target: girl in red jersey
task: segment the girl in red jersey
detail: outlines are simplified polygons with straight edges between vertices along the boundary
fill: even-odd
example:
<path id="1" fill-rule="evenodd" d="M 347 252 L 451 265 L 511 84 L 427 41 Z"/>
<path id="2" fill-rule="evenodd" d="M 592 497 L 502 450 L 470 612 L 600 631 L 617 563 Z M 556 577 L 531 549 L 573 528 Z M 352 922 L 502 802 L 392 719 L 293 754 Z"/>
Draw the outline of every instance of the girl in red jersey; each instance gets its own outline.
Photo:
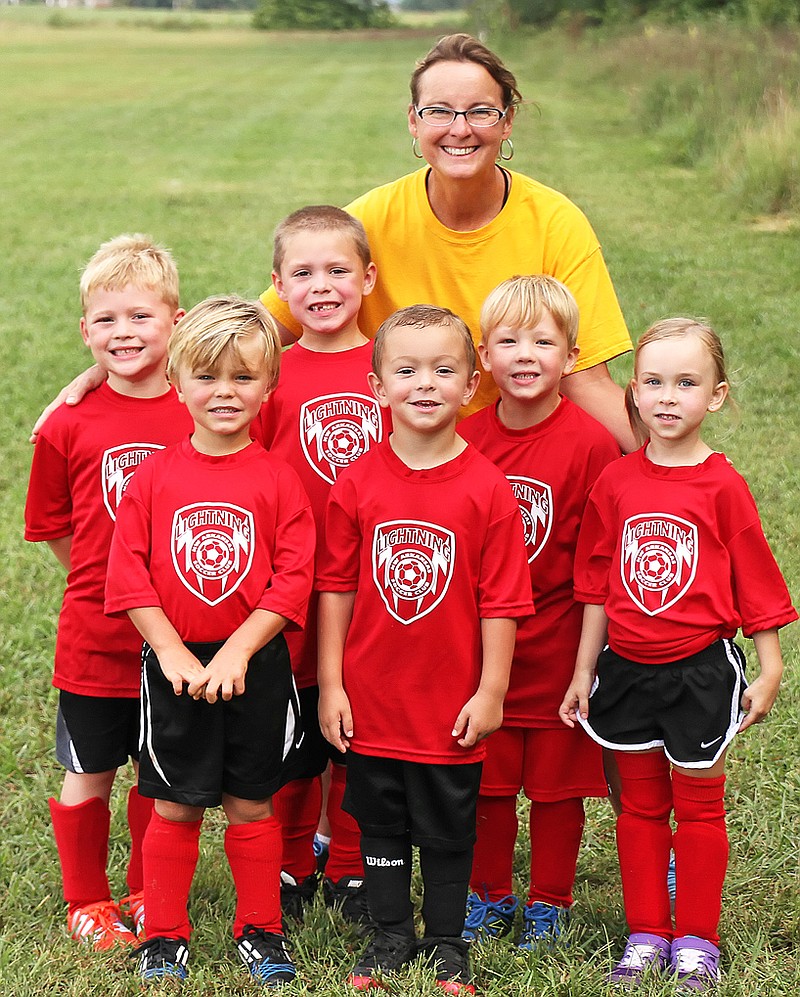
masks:
<path id="1" fill-rule="evenodd" d="M 711 991 L 719 979 L 718 927 L 728 850 L 724 803 L 724 754 L 736 733 L 765 718 L 775 702 L 783 669 L 777 630 L 798 617 L 762 530 L 757 509 L 746 484 L 722 453 L 713 452 L 699 436 L 705 415 L 721 409 L 729 392 L 722 345 L 712 329 L 691 319 L 669 319 L 651 326 L 636 346 L 634 376 L 626 392 L 629 417 L 645 446 L 607 467 L 596 481 L 582 525 L 575 564 L 575 597 L 585 603 L 583 629 L 574 675 L 559 712 L 568 727 L 579 721 L 593 738 L 616 753 L 622 788 L 617 834 L 626 918 L 631 932 L 623 956 L 610 975 L 611 982 L 636 985 L 646 973 L 672 972 L 684 990 Z M 744 654 L 732 640 L 739 628 L 754 641 L 761 674 L 748 686 L 744 676 Z M 667 887 L 667 869 L 671 847 L 676 856 L 677 892 L 673 924 Z"/>

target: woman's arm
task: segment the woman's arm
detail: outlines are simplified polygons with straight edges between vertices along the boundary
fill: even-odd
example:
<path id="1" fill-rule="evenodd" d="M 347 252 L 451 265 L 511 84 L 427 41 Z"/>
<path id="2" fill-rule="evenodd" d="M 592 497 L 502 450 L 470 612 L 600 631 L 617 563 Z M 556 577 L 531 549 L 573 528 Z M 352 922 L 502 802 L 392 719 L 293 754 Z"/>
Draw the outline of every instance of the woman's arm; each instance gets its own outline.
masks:
<path id="1" fill-rule="evenodd" d="M 623 389 L 612 380 L 606 363 L 601 363 L 596 366 L 572 373 L 561 380 L 561 393 L 567 397 L 608 429 L 616 439 L 623 453 L 628 453 L 637 448 L 636 441 L 627 418 L 625 409 Z"/>

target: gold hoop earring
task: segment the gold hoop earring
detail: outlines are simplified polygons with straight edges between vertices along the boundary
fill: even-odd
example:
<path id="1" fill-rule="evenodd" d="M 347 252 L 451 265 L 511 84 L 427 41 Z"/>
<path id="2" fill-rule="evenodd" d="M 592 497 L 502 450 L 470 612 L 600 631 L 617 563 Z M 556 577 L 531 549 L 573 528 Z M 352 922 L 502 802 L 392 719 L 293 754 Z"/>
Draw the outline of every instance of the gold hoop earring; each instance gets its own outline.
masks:
<path id="1" fill-rule="evenodd" d="M 514 155 L 514 149 L 512 141 L 510 138 L 506 138 L 501 141 L 498 158 L 503 161 L 510 161 Z M 504 154 L 503 145 L 507 143 L 507 154 Z"/>
<path id="2" fill-rule="evenodd" d="M 418 145 L 418 141 L 417 137 L 412 137 L 412 153 L 415 158 L 422 160 L 424 158 L 419 150 Z"/>

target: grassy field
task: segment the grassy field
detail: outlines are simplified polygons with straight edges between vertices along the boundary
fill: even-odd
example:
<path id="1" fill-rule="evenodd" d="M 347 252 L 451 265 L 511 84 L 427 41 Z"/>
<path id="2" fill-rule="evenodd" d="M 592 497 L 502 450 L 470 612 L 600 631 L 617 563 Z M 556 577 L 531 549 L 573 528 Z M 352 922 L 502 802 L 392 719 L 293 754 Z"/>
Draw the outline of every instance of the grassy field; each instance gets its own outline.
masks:
<path id="1" fill-rule="evenodd" d="M 151 30 L 153 20 L 71 11 L 54 21 L 42 10 L 0 11 L 0 127 L 4 148 L 0 187 L 0 335 L 7 378 L 1 416 L 5 453 L 0 468 L 0 541 L 4 563 L 0 639 L 0 993 L 15 997 L 135 994 L 140 990 L 124 955 L 99 956 L 77 949 L 64 938 L 58 867 L 45 802 L 61 781 L 52 753 L 55 698 L 50 685 L 52 647 L 63 578 L 47 550 L 22 543 L 22 510 L 30 452 L 28 430 L 40 408 L 87 360 L 78 333 L 77 273 L 101 241 L 124 231 L 147 231 L 174 250 L 181 272 L 184 305 L 223 290 L 256 296 L 269 278 L 272 228 L 285 213 L 307 202 L 340 202 L 416 167 L 404 121 L 409 71 L 437 34 L 418 29 L 413 34 L 319 37 L 261 35 L 231 17 L 186 19 L 185 30 Z M 796 600 L 800 586 L 798 345 L 800 231 L 789 218 L 748 217 L 732 208 L 710 164 L 676 165 L 668 133 L 642 130 L 636 118 L 642 70 L 627 66 L 631 46 L 643 46 L 642 38 L 602 41 L 549 35 L 499 44 L 529 101 L 515 123 L 515 167 L 561 189 L 585 209 L 598 232 L 633 336 L 659 316 L 687 313 L 709 317 L 726 343 L 741 415 L 720 417 L 710 436 L 748 478 Z M 728 797 L 732 850 L 722 929 L 727 978 L 723 995 L 796 995 L 800 986 L 800 877 L 798 870 L 800 786 L 798 634 L 796 626 L 784 636 L 787 672 L 782 698 L 768 722 L 740 739 L 731 754 Z M 480 991 L 487 996 L 604 994 L 603 976 L 625 933 L 609 809 L 592 804 L 577 882 L 574 924 L 567 947 L 521 959 L 503 944 L 483 949 L 475 961 Z M 193 895 L 194 942 L 188 996 L 249 994 L 227 934 L 234 898 L 221 853 L 221 823 L 210 816 Z M 357 937 L 320 906 L 293 938 L 301 976 L 292 994 L 340 995 Z M 123 890 L 124 834 L 119 792 L 113 826 L 111 875 L 115 890 Z M 434 993 L 431 974 L 415 970 L 391 992 L 415 997 Z M 613 365 L 616 378 L 625 380 L 630 364 L 625 357 Z M 521 837 L 518 865 L 522 884 L 525 841 Z M 670 984 L 655 985 L 651 994 L 670 994 Z"/>

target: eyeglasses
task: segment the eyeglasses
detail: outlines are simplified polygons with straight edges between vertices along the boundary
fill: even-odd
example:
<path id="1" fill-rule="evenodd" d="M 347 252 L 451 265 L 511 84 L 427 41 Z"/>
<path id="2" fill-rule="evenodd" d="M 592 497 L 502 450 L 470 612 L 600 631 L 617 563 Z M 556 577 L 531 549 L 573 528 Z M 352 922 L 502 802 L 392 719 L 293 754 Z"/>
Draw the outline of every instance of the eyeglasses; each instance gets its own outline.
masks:
<path id="1" fill-rule="evenodd" d="M 439 106 L 427 106 L 420 108 L 414 108 L 416 114 L 424 123 L 436 127 L 443 127 L 451 125 L 459 116 L 463 116 L 470 126 L 479 128 L 490 127 L 496 124 L 506 116 L 508 108 L 501 110 L 497 108 L 480 106 L 471 108 L 465 111 L 458 111 L 450 108 Z"/>

